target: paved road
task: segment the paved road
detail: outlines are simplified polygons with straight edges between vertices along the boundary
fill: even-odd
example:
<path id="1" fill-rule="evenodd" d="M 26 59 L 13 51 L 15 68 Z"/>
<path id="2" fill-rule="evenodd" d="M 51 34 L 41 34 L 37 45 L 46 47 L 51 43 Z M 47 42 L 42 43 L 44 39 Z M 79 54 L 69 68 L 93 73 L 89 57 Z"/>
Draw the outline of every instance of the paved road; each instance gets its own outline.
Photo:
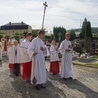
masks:
<path id="1" fill-rule="evenodd" d="M 83 67 L 75 65 L 74 66 L 74 79 L 72 80 L 65 81 L 61 79 L 60 75 L 53 76 L 47 72 L 47 88 L 40 91 L 36 91 L 33 86 L 33 85 L 28 84 L 24 81 L 20 78 L 22 77 L 16 77 L 12 74 L 10 72 L 8 68 L 8 61 L 5 57 L 1 65 L 1 62 L 0 65 L 0 98 L 98 98 L 98 69 Z M 49 67 L 49 62 L 47 62 L 47 70 Z"/>

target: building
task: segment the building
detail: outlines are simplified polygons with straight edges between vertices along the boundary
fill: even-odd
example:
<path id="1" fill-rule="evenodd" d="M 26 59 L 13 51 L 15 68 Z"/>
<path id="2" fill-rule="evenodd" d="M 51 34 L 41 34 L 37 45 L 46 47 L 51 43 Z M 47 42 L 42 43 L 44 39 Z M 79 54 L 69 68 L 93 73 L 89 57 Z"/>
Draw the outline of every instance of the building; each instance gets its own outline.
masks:
<path id="1" fill-rule="evenodd" d="M 26 24 L 27 23 L 22 22 L 18 23 L 13 23 L 9 22 L 9 23 L 1 26 L 0 29 L 0 33 L 9 34 L 21 33 L 26 32 L 32 32 L 32 27 L 31 26 Z"/>

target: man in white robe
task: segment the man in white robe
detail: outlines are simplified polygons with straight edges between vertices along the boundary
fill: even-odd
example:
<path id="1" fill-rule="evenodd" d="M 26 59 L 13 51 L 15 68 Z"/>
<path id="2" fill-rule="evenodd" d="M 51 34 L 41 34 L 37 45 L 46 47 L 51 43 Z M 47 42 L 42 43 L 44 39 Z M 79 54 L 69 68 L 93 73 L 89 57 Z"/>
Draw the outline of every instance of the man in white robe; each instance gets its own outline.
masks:
<path id="1" fill-rule="evenodd" d="M 72 58 L 72 46 L 70 40 L 69 42 L 70 36 L 70 34 L 68 33 L 66 33 L 66 39 L 63 41 L 62 42 L 59 49 L 61 54 L 62 54 L 62 58 L 61 69 L 61 76 L 64 80 L 71 79 L 72 79 L 73 75 L 73 71 Z"/>
<path id="2" fill-rule="evenodd" d="M 42 40 L 45 35 L 45 32 L 42 30 L 41 29 L 38 33 L 38 36 L 34 39 L 32 41 L 31 46 L 29 50 L 29 54 L 31 58 L 32 56 L 32 66 L 31 79 L 31 83 L 34 84 L 35 84 L 35 89 L 37 90 L 41 90 L 41 88 L 45 88 L 46 78 L 46 74 L 45 61 L 45 57 L 44 53 L 45 49 L 45 46 Z"/>

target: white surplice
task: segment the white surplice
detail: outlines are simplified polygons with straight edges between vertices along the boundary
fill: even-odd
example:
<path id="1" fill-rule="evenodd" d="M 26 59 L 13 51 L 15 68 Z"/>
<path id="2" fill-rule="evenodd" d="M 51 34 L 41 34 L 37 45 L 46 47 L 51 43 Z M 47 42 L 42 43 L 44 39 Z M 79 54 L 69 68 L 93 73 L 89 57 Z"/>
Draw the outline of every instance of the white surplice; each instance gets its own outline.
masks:
<path id="1" fill-rule="evenodd" d="M 2 43 L 0 41 L 0 60 L 2 60 Z"/>
<path id="2" fill-rule="evenodd" d="M 33 83 L 34 78 L 36 80 L 36 84 L 41 84 L 46 82 L 46 72 L 45 63 L 45 59 L 44 52 L 39 48 L 44 47 L 45 49 L 45 46 L 42 40 L 38 37 L 36 37 L 36 38 L 32 40 L 31 46 L 29 50 L 29 54 L 31 58 L 32 56 L 32 64 L 31 77 L 31 81 L 32 85 Z M 38 54 L 35 56 L 33 56 L 34 51 L 35 52 Z"/>
<path id="3" fill-rule="evenodd" d="M 56 51 L 57 46 L 53 45 L 51 45 L 50 50 L 50 62 L 59 61 L 58 55 L 58 51 Z"/>
<path id="4" fill-rule="evenodd" d="M 73 77 L 73 71 L 72 58 L 72 51 L 70 48 L 71 51 L 69 52 L 64 51 L 69 48 L 67 47 L 72 44 L 71 43 L 71 42 L 65 39 L 63 42 L 62 40 L 62 42 L 59 49 L 61 54 L 62 54 L 62 58 L 61 71 L 61 76 L 62 78 L 66 78 Z"/>
<path id="5" fill-rule="evenodd" d="M 14 46 L 14 45 L 8 49 L 8 52 L 9 64 L 20 63 L 18 64 L 22 63 L 22 52 L 20 47 L 18 46 Z M 17 51 L 17 54 L 15 56 L 15 51 Z"/>
<path id="6" fill-rule="evenodd" d="M 20 38 L 20 46 L 21 44 L 25 39 L 26 38 L 22 38 L 21 40 Z"/>
<path id="7" fill-rule="evenodd" d="M 48 47 L 45 45 L 45 49 L 46 49 L 44 52 L 45 57 L 49 56 L 50 55 Z"/>
<path id="8" fill-rule="evenodd" d="M 31 44 L 31 42 L 30 41 L 25 39 L 21 44 L 20 46 L 22 50 L 23 59 L 23 63 L 26 63 L 31 61 L 31 59 L 28 53 L 28 49 L 30 48 Z"/>
<path id="9" fill-rule="evenodd" d="M 14 37 L 11 41 L 9 38 L 8 42 L 9 48 L 11 43 L 12 46 L 13 45 L 15 41 Z"/>

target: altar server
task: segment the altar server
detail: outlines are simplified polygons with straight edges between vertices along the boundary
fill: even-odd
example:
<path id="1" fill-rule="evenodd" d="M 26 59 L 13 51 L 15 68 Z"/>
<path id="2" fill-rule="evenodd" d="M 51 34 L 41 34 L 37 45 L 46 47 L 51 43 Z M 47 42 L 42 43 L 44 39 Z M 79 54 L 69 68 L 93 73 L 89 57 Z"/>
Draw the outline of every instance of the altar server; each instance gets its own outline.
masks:
<path id="1" fill-rule="evenodd" d="M 73 75 L 73 71 L 72 58 L 72 46 L 70 40 L 69 42 L 70 36 L 70 34 L 68 33 L 66 33 L 66 39 L 63 41 L 62 41 L 59 49 L 61 54 L 62 54 L 62 58 L 61 69 L 61 76 L 64 80 L 71 79 L 72 79 Z"/>
<path id="2" fill-rule="evenodd" d="M 15 40 L 13 44 L 13 46 L 8 49 L 8 54 L 10 67 L 11 72 L 12 72 L 17 76 L 19 76 L 20 72 L 20 66 L 22 63 L 22 53 L 21 49 L 18 44 L 18 41 Z"/>
<path id="3" fill-rule="evenodd" d="M 30 42 L 32 38 L 32 33 L 28 33 L 26 34 L 26 38 L 21 44 L 21 45 L 23 56 L 23 64 L 21 68 L 21 71 L 23 72 L 21 72 L 23 80 L 26 80 L 26 82 L 30 82 L 31 74 L 31 68 L 32 62 L 30 57 L 28 53 L 28 49 L 30 48 L 31 44 L 31 42 Z"/>
<path id="4" fill-rule="evenodd" d="M 0 41 L 0 61 L 2 61 L 2 43 Z"/>
<path id="5" fill-rule="evenodd" d="M 57 41 L 53 40 L 50 48 L 50 72 L 54 74 L 52 75 L 55 75 L 59 73 L 59 61 L 58 52 L 59 54 L 58 49 L 58 45 L 57 47 L 56 42 Z"/>

